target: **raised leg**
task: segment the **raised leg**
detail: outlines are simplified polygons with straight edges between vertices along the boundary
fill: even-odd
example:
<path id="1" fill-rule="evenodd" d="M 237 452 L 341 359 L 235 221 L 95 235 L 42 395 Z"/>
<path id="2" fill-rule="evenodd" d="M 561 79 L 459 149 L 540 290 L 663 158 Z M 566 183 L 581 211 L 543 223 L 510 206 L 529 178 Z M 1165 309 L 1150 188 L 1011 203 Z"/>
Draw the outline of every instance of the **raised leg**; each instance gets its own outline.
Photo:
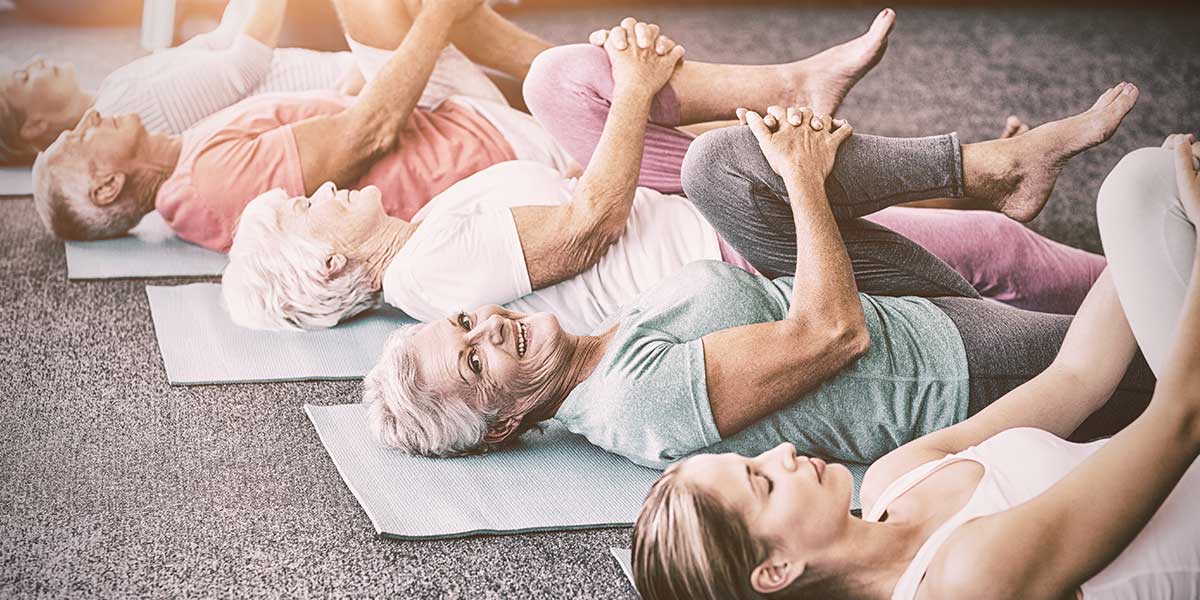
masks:
<path id="1" fill-rule="evenodd" d="M 1190 221 L 1179 197 L 1172 151 L 1165 148 L 1144 148 L 1132 152 L 1122 159 L 1105 180 L 1099 192 L 1097 210 L 1100 232 L 1121 303 L 1138 343 L 1155 372 L 1161 374 L 1175 331 L 1189 284 L 1195 258 L 1197 241 L 1196 225 Z"/>

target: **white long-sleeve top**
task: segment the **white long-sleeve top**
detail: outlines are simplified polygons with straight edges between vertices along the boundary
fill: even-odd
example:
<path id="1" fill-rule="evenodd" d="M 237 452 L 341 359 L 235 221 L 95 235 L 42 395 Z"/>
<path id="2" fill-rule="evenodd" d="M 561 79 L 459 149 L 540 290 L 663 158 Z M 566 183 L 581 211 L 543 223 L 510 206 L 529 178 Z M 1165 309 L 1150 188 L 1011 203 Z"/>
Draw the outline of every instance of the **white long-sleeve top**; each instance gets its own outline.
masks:
<path id="1" fill-rule="evenodd" d="M 321 52 L 292 48 L 275 50 L 244 34 L 229 35 L 219 31 L 194 37 L 180 46 L 138 59 L 113 72 L 102 83 L 97 93 L 95 108 L 103 115 L 137 113 L 149 132 L 176 134 L 183 132 L 201 120 L 250 96 L 262 93 L 295 92 L 334 88 L 339 80 L 355 62 L 349 52 Z"/>

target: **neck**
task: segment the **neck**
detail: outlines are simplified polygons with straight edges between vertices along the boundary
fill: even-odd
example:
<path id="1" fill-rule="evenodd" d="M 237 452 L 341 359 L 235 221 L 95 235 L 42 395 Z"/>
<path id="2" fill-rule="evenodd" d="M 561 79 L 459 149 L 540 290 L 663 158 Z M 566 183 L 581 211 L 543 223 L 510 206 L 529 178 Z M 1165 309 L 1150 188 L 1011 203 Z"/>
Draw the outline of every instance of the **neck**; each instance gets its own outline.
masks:
<path id="1" fill-rule="evenodd" d="M 384 226 L 380 230 L 369 242 L 360 259 L 364 262 L 371 277 L 372 284 L 376 290 L 382 289 L 384 275 L 396 255 L 411 237 L 419 225 L 391 216 L 385 218 Z"/>
<path id="2" fill-rule="evenodd" d="M 539 421 L 553 418 L 569 394 L 595 371 L 618 327 L 614 326 L 607 331 L 597 336 L 579 336 L 570 338 L 570 348 L 565 368 L 557 370 L 561 374 L 549 388 L 552 392 L 546 396 L 547 399 L 536 412 Z"/>
<path id="3" fill-rule="evenodd" d="M 850 541 L 827 553 L 837 565 L 854 565 L 849 568 L 839 566 L 840 573 L 852 572 L 847 583 L 857 590 L 859 597 L 886 599 L 891 598 L 897 582 L 911 563 L 920 548 L 933 532 L 932 523 L 876 523 L 855 519 L 850 519 L 848 535 L 844 538 Z"/>
<path id="4" fill-rule="evenodd" d="M 177 136 L 148 134 L 144 139 L 132 168 L 130 184 L 135 198 L 146 214 L 155 209 L 155 201 L 159 188 L 175 172 L 182 149 L 182 140 Z"/>

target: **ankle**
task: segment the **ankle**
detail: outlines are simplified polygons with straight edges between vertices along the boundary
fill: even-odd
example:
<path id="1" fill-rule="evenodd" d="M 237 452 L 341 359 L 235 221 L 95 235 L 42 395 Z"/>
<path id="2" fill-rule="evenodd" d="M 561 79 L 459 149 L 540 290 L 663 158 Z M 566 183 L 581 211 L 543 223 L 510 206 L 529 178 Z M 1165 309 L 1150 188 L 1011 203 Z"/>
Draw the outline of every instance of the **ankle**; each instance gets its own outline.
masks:
<path id="1" fill-rule="evenodd" d="M 1012 140 L 994 140 L 986 142 L 962 145 L 964 189 L 964 196 L 985 200 L 998 210 L 1003 208 L 1006 199 L 1017 190 L 1022 179 L 1020 161 L 1016 158 L 1017 154 L 1008 150 Z"/>

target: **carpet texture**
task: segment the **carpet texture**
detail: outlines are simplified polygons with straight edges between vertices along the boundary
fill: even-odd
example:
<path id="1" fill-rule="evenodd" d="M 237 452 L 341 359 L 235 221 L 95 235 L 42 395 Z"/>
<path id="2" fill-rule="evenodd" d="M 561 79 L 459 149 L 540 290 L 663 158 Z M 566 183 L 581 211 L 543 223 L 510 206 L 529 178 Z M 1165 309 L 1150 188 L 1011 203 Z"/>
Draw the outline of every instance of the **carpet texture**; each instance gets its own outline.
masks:
<path id="1" fill-rule="evenodd" d="M 405 542 L 377 539 L 368 519 L 340 479 L 302 410 L 303 403 L 331 404 L 357 401 L 359 382 L 313 382 L 172 388 L 165 380 L 142 280 L 67 282 L 63 246 L 44 232 L 28 199 L 0 200 L 0 540 L 0 597 L 203 597 L 634 598 L 608 548 L 629 546 L 627 529 Z M 993 136 L 1011 111 L 1034 123 L 1087 108 L 1103 89 L 1125 78 L 1141 86 L 1142 100 L 1113 140 L 1075 160 L 1062 176 L 1050 207 L 1032 226 L 1056 239 L 1097 251 L 1093 199 L 1103 176 L 1129 149 L 1159 143 L 1166 133 L 1200 127 L 1200 54 L 1195 50 L 1197 13 L 902 8 L 886 59 L 853 91 L 841 112 L 859 131 L 887 135 L 918 135 L 956 129 L 967 142 Z M 656 22 L 687 47 L 690 59 L 753 63 L 800 58 L 864 31 L 875 11 L 776 7 L 761 8 L 645 9 L 637 15 Z M 0 56 L 19 62 L 35 53 L 79 62 L 83 83 L 95 86 L 108 70 L 137 55 L 137 32 L 131 29 L 62 30 L 0 17 Z M 630 8 L 522 12 L 515 20 L 555 42 L 581 41 L 591 29 L 615 24 Z"/>

